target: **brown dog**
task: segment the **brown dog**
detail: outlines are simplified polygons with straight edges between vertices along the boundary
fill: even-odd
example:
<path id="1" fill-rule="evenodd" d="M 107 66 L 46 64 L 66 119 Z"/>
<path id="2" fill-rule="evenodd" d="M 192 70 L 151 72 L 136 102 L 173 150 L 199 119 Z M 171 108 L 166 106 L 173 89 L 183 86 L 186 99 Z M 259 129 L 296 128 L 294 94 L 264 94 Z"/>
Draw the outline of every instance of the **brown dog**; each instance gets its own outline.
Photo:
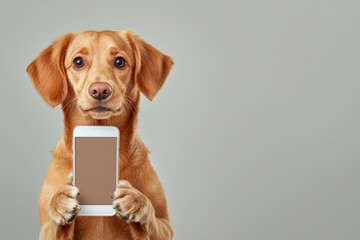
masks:
<path id="1" fill-rule="evenodd" d="M 136 126 L 140 92 L 152 100 L 164 83 L 173 64 L 172 59 L 128 31 L 115 32 L 111 31 L 88 31 L 79 33 L 63 35 L 47 48 L 28 66 L 27 70 L 36 88 L 47 103 L 53 107 L 62 104 L 62 109 L 64 113 L 64 134 L 53 152 L 53 158 L 41 190 L 39 201 L 41 229 L 40 238 L 45 240 L 60 239 L 103 239 L 157 239 L 173 239 L 173 232 L 169 219 L 165 194 L 154 170 L 148 159 L 148 151 L 137 135 L 135 130 Z M 108 217 L 76 217 L 79 207 L 76 197 L 79 190 L 71 185 L 72 159 L 72 134 L 74 127 L 80 125 L 110 125 L 118 127 L 121 135 L 120 152 L 120 180 L 117 189 L 114 194 L 113 204 L 118 216 Z"/>

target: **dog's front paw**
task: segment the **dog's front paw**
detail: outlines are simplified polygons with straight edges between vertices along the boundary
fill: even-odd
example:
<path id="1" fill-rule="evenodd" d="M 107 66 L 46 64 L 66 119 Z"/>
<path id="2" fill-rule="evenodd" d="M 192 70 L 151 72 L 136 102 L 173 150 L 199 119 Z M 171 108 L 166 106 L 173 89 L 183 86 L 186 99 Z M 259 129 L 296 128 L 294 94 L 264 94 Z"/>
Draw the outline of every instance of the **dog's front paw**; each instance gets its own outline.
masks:
<path id="1" fill-rule="evenodd" d="M 78 213 L 80 209 L 78 201 L 77 202 L 76 197 L 79 193 L 79 192 L 78 188 L 70 185 L 66 185 L 63 191 L 60 191 L 55 194 L 52 199 L 50 205 L 50 210 L 49 212 L 50 218 L 58 224 L 64 225 L 72 222 Z"/>
<path id="2" fill-rule="evenodd" d="M 118 187 L 113 196 L 113 207 L 116 211 L 117 215 L 127 222 L 137 222 L 143 224 L 149 223 L 155 216 L 154 213 L 154 209 L 149 199 L 143 194 L 132 186 L 128 181 L 124 180 L 120 180 L 118 186 Z"/>

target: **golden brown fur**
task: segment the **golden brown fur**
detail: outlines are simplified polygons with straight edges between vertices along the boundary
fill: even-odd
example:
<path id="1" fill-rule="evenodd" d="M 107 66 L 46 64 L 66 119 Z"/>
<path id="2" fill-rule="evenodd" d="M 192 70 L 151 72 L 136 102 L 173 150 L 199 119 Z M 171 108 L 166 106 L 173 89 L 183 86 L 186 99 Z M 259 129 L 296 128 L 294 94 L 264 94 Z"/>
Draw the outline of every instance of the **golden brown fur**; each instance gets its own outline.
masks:
<path id="1" fill-rule="evenodd" d="M 41 227 L 40 238 L 45 240 L 58 239 L 103 239 L 153 239 L 160 240 L 173 238 L 173 232 L 169 219 L 165 195 L 158 178 L 148 159 L 148 151 L 135 132 L 140 92 L 152 100 L 165 81 L 173 64 L 172 59 L 159 51 L 138 37 L 127 31 L 116 32 L 110 31 L 96 32 L 90 31 L 80 33 L 63 35 L 41 53 L 29 66 L 27 70 L 36 88 L 47 103 L 53 107 L 62 104 L 64 115 L 64 134 L 53 152 L 53 158 L 40 193 L 39 203 Z M 72 134 L 74 127 L 80 125 L 110 125 L 118 127 L 121 135 L 120 150 L 120 180 L 118 189 L 115 191 L 113 204 L 117 212 L 117 216 L 107 217 L 75 217 L 78 211 L 78 204 L 76 200 L 78 189 L 71 185 L 72 159 Z M 90 97 L 87 90 L 90 84 L 95 82 L 107 82 L 112 88 L 112 94 L 105 104 L 109 111 L 103 112 L 88 110 L 99 104 Z M 125 68 L 121 69 L 114 67 L 113 62 L 116 55 L 124 58 L 126 62 Z M 83 57 L 85 64 L 81 69 L 74 68 L 73 59 L 79 56 Z"/>

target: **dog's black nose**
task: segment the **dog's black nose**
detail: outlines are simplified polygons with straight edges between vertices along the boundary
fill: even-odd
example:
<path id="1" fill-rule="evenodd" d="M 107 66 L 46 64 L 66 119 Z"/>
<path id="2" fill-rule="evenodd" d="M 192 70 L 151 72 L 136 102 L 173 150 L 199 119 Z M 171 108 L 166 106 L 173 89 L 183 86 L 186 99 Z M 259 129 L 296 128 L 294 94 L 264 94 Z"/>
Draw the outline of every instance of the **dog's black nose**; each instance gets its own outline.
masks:
<path id="1" fill-rule="evenodd" d="M 107 83 L 92 83 L 89 87 L 89 88 L 88 92 L 90 96 L 97 100 L 104 100 L 110 96 L 112 92 L 112 90 L 111 86 Z"/>

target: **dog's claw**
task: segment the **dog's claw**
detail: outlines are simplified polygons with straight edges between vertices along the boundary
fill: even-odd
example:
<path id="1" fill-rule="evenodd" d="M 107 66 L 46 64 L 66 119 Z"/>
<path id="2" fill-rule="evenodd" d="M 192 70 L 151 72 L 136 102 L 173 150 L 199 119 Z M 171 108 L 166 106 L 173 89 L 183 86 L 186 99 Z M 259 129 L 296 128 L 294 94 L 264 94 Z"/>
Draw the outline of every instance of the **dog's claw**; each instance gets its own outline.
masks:
<path id="1" fill-rule="evenodd" d="M 76 216 L 75 214 L 71 216 L 67 221 L 68 223 L 74 220 Z"/>
<path id="2" fill-rule="evenodd" d="M 123 215 L 119 214 L 122 219 L 126 221 L 130 218 L 126 215 Z"/>

